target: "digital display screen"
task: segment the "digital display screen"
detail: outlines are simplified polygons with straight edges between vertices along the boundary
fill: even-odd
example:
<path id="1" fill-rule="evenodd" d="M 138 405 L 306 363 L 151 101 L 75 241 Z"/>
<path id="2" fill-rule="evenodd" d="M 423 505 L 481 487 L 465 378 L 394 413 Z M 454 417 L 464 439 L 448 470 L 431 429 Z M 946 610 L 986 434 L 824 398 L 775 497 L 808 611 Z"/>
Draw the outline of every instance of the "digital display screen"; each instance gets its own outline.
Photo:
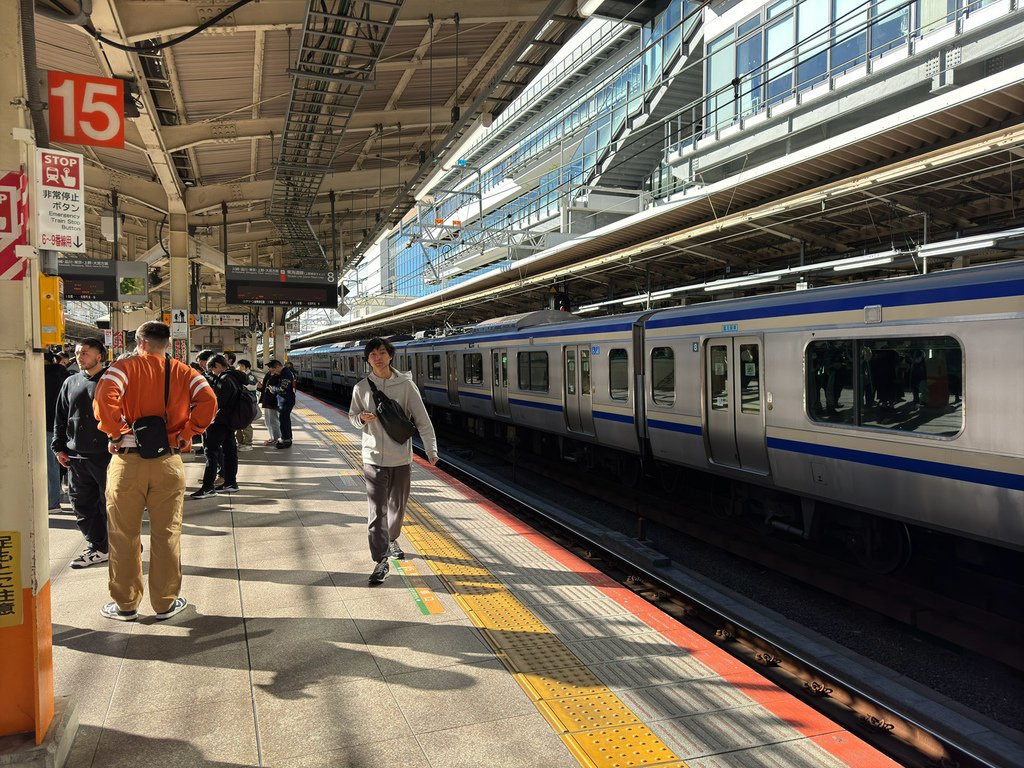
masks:
<path id="1" fill-rule="evenodd" d="M 226 300 L 228 304 L 273 305 L 300 307 L 336 308 L 338 304 L 337 288 L 333 273 L 296 269 L 282 269 L 247 267 L 228 267 L 226 274 Z"/>
<path id="2" fill-rule="evenodd" d="M 116 261 L 64 257 L 58 260 L 58 274 L 62 281 L 62 295 L 65 300 L 83 300 L 113 302 L 118 301 L 118 283 L 116 275 Z"/>
<path id="3" fill-rule="evenodd" d="M 94 277 L 70 275 L 61 275 L 62 283 L 62 295 L 65 300 L 82 300 L 107 302 L 112 301 L 117 301 L 118 295 L 115 277 Z"/>

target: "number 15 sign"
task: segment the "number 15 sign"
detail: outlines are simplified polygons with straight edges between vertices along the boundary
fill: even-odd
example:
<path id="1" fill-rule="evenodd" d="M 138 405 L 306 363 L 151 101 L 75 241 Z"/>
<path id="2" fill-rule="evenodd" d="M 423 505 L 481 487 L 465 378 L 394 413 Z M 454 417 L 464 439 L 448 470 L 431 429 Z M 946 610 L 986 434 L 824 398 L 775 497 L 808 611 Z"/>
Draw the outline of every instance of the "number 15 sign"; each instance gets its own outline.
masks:
<path id="1" fill-rule="evenodd" d="M 55 142 L 120 148 L 124 148 L 124 84 L 121 80 L 51 71 L 48 74 L 48 90 L 51 140 Z"/>

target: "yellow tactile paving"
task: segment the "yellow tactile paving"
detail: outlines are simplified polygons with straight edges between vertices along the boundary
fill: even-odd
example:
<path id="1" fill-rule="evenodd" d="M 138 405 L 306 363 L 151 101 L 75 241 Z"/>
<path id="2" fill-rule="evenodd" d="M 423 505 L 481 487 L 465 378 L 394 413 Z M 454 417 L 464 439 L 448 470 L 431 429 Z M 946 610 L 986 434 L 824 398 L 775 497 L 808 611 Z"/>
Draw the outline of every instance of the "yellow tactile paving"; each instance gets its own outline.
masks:
<path id="1" fill-rule="evenodd" d="M 681 760 L 609 689 L 524 605 L 473 556 L 460 546 L 423 506 L 411 500 L 403 532 L 435 573 L 448 585 L 449 591 L 495 652 L 582 766 L 597 768 L 639 768 L 643 766 L 686 766 Z M 309 409 L 297 409 L 297 413 L 343 450 L 354 466 L 362 465 L 358 441 Z"/>

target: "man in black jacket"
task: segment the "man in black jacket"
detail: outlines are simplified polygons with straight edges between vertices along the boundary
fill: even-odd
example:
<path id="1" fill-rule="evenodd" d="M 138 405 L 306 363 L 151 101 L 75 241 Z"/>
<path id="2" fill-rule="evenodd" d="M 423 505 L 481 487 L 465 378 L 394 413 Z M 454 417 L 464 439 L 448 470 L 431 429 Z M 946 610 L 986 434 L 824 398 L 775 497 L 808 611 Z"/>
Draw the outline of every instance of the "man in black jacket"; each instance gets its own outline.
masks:
<path id="1" fill-rule="evenodd" d="M 107 448 L 107 435 L 100 431 L 94 413 L 93 403 L 96 385 L 106 369 L 106 351 L 101 341 L 88 337 L 77 344 L 75 354 L 80 372 L 66 378 L 56 400 L 51 449 L 60 465 L 70 470 L 70 496 L 78 526 L 86 540 L 85 548 L 69 565 L 78 569 L 108 562 L 107 514 L 105 497 L 107 468 L 111 457 Z"/>
<path id="2" fill-rule="evenodd" d="M 44 394 L 46 421 L 47 439 L 52 442 L 55 416 L 55 408 L 63 383 L 68 377 L 67 369 L 57 361 L 57 356 L 47 350 L 44 354 Z M 48 510 L 60 510 L 61 492 L 61 469 L 52 453 L 47 453 Z"/>
<path id="3" fill-rule="evenodd" d="M 203 499 L 215 496 L 219 493 L 231 493 L 239 490 L 237 482 L 238 456 L 233 427 L 229 423 L 229 418 L 235 409 L 237 399 L 241 396 L 242 388 L 236 376 L 237 372 L 232 369 L 223 355 L 214 354 L 207 361 L 207 370 L 217 397 L 218 410 L 215 419 L 205 434 L 206 450 L 206 468 L 201 489 L 189 495 L 194 499 Z M 213 485 L 219 468 L 225 481 L 218 486 Z"/>

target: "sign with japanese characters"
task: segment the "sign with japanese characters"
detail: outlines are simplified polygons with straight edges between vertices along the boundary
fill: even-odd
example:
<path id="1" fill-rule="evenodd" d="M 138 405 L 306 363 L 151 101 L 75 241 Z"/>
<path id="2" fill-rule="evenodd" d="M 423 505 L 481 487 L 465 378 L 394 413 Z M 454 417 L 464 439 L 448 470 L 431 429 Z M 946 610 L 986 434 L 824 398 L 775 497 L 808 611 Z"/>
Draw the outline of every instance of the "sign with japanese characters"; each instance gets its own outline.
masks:
<path id="1" fill-rule="evenodd" d="M 20 568 L 20 531 L 0 531 L 0 628 L 21 625 L 24 620 L 24 612 Z"/>
<path id="2" fill-rule="evenodd" d="M 121 80 L 53 71 L 47 74 L 50 124 L 50 139 L 55 142 L 118 148 L 124 148 L 124 84 Z"/>
<path id="3" fill-rule="evenodd" d="M 203 313 L 199 317 L 198 324 L 206 326 L 220 326 L 246 328 L 249 324 L 249 319 L 247 314 L 220 313 L 220 314 Z"/>
<path id="4" fill-rule="evenodd" d="M 36 161 L 35 207 L 39 248 L 74 253 L 85 253 L 85 208 L 83 155 L 51 149 L 36 148 Z"/>
<path id="5" fill-rule="evenodd" d="M 25 244 L 26 196 L 27 177 L 24 173 L 0 171 L 0 280 L 22 280 L 25 274 L 27 265 L 26 259 L 17 255 L 17 246 Z"/>

